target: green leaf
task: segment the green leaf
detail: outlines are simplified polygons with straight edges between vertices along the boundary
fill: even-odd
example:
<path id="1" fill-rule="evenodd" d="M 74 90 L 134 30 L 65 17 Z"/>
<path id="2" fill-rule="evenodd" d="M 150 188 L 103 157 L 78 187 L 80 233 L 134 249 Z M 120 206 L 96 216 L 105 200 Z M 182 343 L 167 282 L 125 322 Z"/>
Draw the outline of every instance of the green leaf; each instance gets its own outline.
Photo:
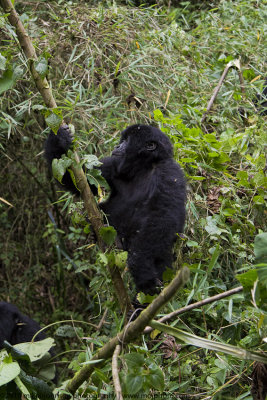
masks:
<path id="1" fill-rule="evenodd" d="M 121 252 L 115 255 L 115 262 L 117 266 L 121 269 L 125 268 L 126 266 L 128 256 L 128 252 L 124 251 Z"/>
<path id="2" fill-rule="evenodd" d="M 56 374 L 56 368 L 55 364 L 52 363 L 51 360 L 52 357 L 50 353 L 46 352 L 43 357 L 39 360 L 34 361 L 34 366 L 38 371 L 38 376 L 40 379 L 44 379 L 46 381 L 51 381 L 55 378 Z"/>
<path id="3" fill-rule="evenodd" d="M 52 338 L 47 338 L 39 341 L 33 342 L 20 343 L 15 345 L 14 346 L 15 349 L 28 355 L 31 361 L 32 362 L 33 362 L 42 358 L 55 344 L 54 339 Z"/>
<path id="4" fill-rule="evenodd" d="M 248 187 L 250 186 L 248 180 L 248 173 L 245 171 L 239 171 L 236 175 L 239 180 L 238 185 L 239 186 L 243 186 Z"/>
<path id="5" fill-rule="evenodd" d="M 3 70 L 4 71 L 6 67 L 6 63 L 7 59 L 0 53 L 0 70 Z"/>
<path id="6" fill-rule="evenodd" d="M 90 155 L 85 155 L 83 158 L 83 163 L 87 169 L 91 169 L 90 170 L 96 167 L 96 166 L 100 166 L 102 164 L 95 155 L 89 154 Z"/>
<path id="7" fill-rule="evenodd" d="M 32 106 L 32 110 L 38 111 L 47 110 L 47 109 L 44 105 L 38 104 Z"/>
<path id="8" fill-rule="evenodd" d="M 200 247 L 198 243 L 196 241 L 188 240 L 187 239 L 186 246 L 191 247 Z"/>
<path id="9" fill-rule="evenodd" d="M 107 189 L 107 190 L 109 189 L 109 185 L 108 184 L 101 174 L 101 171 L 98 169 L 92 169 L 91 168 L 90 173 L 87 173 L 87 177 L 91 185 L 95 185 L 97 187 L 101 186 Z"/>
<path id="10" fill-rule="evenodd" d="M 48 64 L 47 60 L 43 57 L 40 57 L 36 62 L 35 60 L 34 67 L 35 65 L 35 69 L 39 74 L 43 79 L 47 74 L 48 72 Z"/>
<path id="11" fill-rule="evenodd" d="M 200 337 L 182 330 L 160 323 L 156 321 L 152 320 L 149 324 L 152 328 L 168 334 L 173 336 L 186 343 L 192 345 L 202 348 L 216 351 L 225 353 L 241 359 L 258 361 L 260 362 L 267 363 L 267 355 L 252 351 L 248 351 L 239 347 L 215 341 Z"/>
<path id="12" fill-rule="evenodd" d="M 260 171 L 261 172 L 257 172 L 253 177 L 253 182 L 254 182 L 256 187 L 258 187 L 263 186 L 263 187 L 267 185 L 267 180 L 265 176 L 264 172 Z"/>
<path id="13" fill-rule="evenodd" d="M 216 235 L 220 236 L 222 232 L 228 232 L 224 229 L 222 229 L 217 226 L 217 222 L 216 217 L 208 216 L 207 219 L 207 223 L 205 227 L 205 230 L 211 235 Z"/>
<path id="14" fill-rule="evenodd" d="M 4 72 L 2 77 L 0 79 L 0 94 L 10 89 L 11 89 L 15 82 L 14 76 L 12 70 L 9 69 Z"/>
<path id="15" fill-rule="evenodd" d="M 127 375 L 125 383 L 126 387 L 127 393 L 133 395 L 137 393 L 142 389 L 143 383 L 143 377 L 132 373 Z"/>
<path id="16" fill-rule="evenodd" d="M 148 376 L 151 386 L 155 389 L 160 391 L 161 393 L 164 389 L 164 375 L 161 369 L 159 368 L 153 369 L 155 368 L 153 368 Z"/>
<path id="17" fill-rule="evenodd" d="M 124 355 L 124 358 L 127 364 L 129 369 L 132 369 L 138 367 L 143 367 L 145 361 L 144 358 L 144 354 L 136 353 L 129 353 Z"/>
<path id="18" fill-rule="evenodd" d="M 257 272 L 255 269 L 253 269 L 241 274 L 237 274 L 236 277 L 245 289 L 246 288 L 251 288 L 258 277 Z"/>
<path id="19" fill-rule="evenodd" d="M 215 143 L 217 142 L 216 135 L 214 134 L 205 134 L 203 137 L 206 142 L 211 143 Z"/>
<path id="20" fill-rule="evenodd" d="M 12 358 L 16 360 L 17 361 L 25 362 L 29 364 L 30 363 L 30 359 L 28 355 L 22 350 L 18 349 L 20 348 L 15 348 L 15 346 L 10 345 L 8 342 L 4 341 L 4 348 L 11 354 Z"/>
<path id="21" fill-rule="evenodd" d="M 23 395 L 23 397 L 31 400 L 32 398 L 33 397 L 30 395 L 34 394 L 34 395 L 37 393 L 30 393 L 34 391 L 33 390 L 29 391 L 27 387 L 26 387 L 22 381 L 19 376 L 17 376 L 14 381 L 15 381 L 16 385 Z M 36 397 L 35 395 L 34 397 Z"/>
<path id="22" fill-rule="evenodd" d="M 18 363 L 16 362 L 8 362 L 8 364 L 5 360 L 0 362 L 0 386 L 4 385 L 16 378 L 19 375 L 20 371 L 20 367 Z"/>
<path id="23" fill-rule="evenodd" d="M 153 110 L 155 111 L 153 112 L 155 121 L 162 121 L 163 117 L 163 113 L 158 109 L 157 110 Z"/>
<path id="24" fill-rule="evenodd" d="M 152 303 L 152 301 L 158 296 L 156 295 L 152 295 L 154 296 L 147 294 L 142 293 L 144 292 L 139 292 L 137 296 L 137 298 L 140 303 L 141 304 Z M 164 274 L 165 274 L 166 271 L 164 271 Z M 166 275 L 164 275 L 164 276 L 165 279 Z"/>
<path id="25" fill-rule="evenodd" d="M 76 328 L 73 327 L 73 326 L 65 324 L 66 325 L 61 325 L 61 326 L 57 328 L 56 333 L 55 331 L 56 336 L 63 337 L 72 338 L 77 336 L 76 332 Z"/>
<path id="26" fill-rule="evenodd" d="M 52 169 L 53 175 L 61 184 L 62 180 L 62 179 L 67 169 L 71 166 L 72 162 L 73 161 L 65 156 L 61 157 L 63 158 L 57 159 L 53 159 L 52 164 Z"/>
<path id="27" fill-rule="evenodd" d="M 214 151 L 215 152 L 209 152 L 208 155 L 210 158 L 216 158 L 220 156 L 219 153 Z"/>
<path id="28" fill-rule="evenodd" d="M 104 227 L 100 228 L 99 232 L 101 236 L 104 241 L 108 246 L 112 245 L 115 241 L 117 234 L 117 233 L 113 226 L 108 226 L 110 227 Z"/>
<path id="29" fill-rule="evenodd" d="M 40 379 L 24 374 L 21 377 L 21 381 L 30 392 L 33 395 L 37 394 L 39 400 L 53 400 L 55 399 L 52 391 L 48 384 Z M 33 398 L 37 398 L 34 395 Z M 28 396 L 25 397 L 28 398 Z"/>
<path id="30" fill-rule="evenodd" d="M 99 261 L 105 265 L 108 265 L 108 256 L 107 258 L 106 254 L 102 253 L 98 253 L 97 258 L 98 256 Z"/>
<path id="31" fill-rule="evenodd" d="M 265 286 L 266 290 L 267 288 L 267 264 L 262 266 L 257 266 L 257 272 L 260 283 L 260 285 Z"/>
<path id="32" fill-rule="evenodd" d="M 56 135 L 57 133 L 57 132 L 62 122 L 62 112 L 61 110 L 57 108 L 52 108 L 54 109 L 47 109 L 45 113 L 45 120 L 47 124 L 52 130 Z"/>
<path id="33" fill-rule="evenodd" d="M 202 181 L 206 180 L 206 178 L 201 176 L 190 176 L 189 179 L 191 180 Z"/>
<path id="34" fill-rule="evenodd" d="M 191 163 L 197 161 L 193 158 L 181 158 L 180 161 L 186 163 Z"/>
<path id="35" fill-rule="evenodd" d="M 267 234 L 265 231 L 264 233 L 258 234 L 255 238 L 254 244 L 255 260 L 257 264 L 262 263 L 267 263 Z"/>

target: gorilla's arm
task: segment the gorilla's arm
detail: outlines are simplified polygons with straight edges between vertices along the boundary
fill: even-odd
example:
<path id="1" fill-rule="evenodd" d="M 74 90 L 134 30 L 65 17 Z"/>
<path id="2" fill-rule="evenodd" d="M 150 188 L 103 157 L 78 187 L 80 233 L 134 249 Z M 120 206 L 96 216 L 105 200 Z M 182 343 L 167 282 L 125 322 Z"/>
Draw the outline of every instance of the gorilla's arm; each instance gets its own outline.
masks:
<path id="1" fill-rule="evenodd" d="M 67 154 L 68 150 L 71 148 L 72 144 L 73 138 L 68 125 L 61 125 L 56 135 L 51 131 L 45 143 L 44 151 L 44 155 L 48 163 L 50 171 L 52 171 L 52 165 L 53 159 L 60 159 L 62 155 Z M 58 184 L 65 190 L 67 190 L 74 194 L 79 195 L 79 191 L 76 187 L 69 172 L 67 170 L 62 179 L 61 185 L 58 181 Z M 90 185 L 89 180 L 88 183 L 94 195 L 98 194 L 97 193 L 97 189 L 94 185 Z"/>

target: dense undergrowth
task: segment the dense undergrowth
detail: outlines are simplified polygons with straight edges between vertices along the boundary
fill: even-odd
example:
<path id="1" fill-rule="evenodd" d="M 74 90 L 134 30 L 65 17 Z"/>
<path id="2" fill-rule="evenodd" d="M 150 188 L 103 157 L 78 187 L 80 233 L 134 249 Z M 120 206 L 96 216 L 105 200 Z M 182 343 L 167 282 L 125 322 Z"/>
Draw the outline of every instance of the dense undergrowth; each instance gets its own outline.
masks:
<path id="1" fill-rule="evenodd" d="M 254 246 L 255 237 L 266 230 L 265 192 L 266 188 L 266 121 L 258 110 L 257 95 L 262 92 L 265 69 L 266 6 L 261 1 L 217 1 L 205 7 L 182 1 L 178 7 L 134 7 L 108 2 L 16 2 L 17 9 L 39 55 L 39 71 L 47 75 L 65 121 L 74 125 L 80 154 L 91 153 L 100 156 L 109 153 L 118 140 L 120 131 L 127 125 L 137 122 L 157 124 L 171 138 L 175 151 L 175 157 L 184 169 L 188 184 L 187 221 L 184 238 L 176 250 L 177 255 L 176 266 L 187 265 L 192 273 L 188 284 L 162 312 L 163 314 L 245 283 L 249 289 L 254 281 L 249 274 L 237 279 L 236 275 L 251 271 L 255 263 Z M 43 143 L 48 132 L 42 100 L 29 76 L 24 57 L 19 51 L 12 29 L 1 16 L 0 21 L 0 73 L 1 200 L 0 233 L 0 299 L 12 302 L 44 325 L 69 318 L 92 323 L 94 327 L 81 323 L 50 332 L 65 355 L 59 357 L 60 384 L 89 359 L 92 352 L 120 330 L 122 320 L 106 267 L 107 259 L 98 249 L 80 203 L 67 193 L 60 193 L 48 175 L 42 155 Z M 172 337 L 145 337 L 125 349 L 121 359 L 121 381 L 125 392 L 132 394 L 162 394 L 163 398 L 200 399 L 250 399 L 252 361 L 239 361 L 234 357 L 175 343 Z M 266 276 L 255 298 L 239 294 L 185 314 L 175 320 L 175 326 L 201 336 L 255 350 L 265 350 L 262 338 L 267 336 L 264 315 L 266 308 Z M 113 393 L 111 363 L 95 370 L 86 393 L 96 396 Z M 227 63 L 240 59 L 245 88 L 242 94 L 237 68 L 231 68 L 206 120 L 200 123 L 214 89 Z M 131 291 L 131 282 L 126 269 L 125 254 L 116 251 L 116 260 Z M 98 193 L 101 200 L 106 194 L 103 187 Z M 104 313 L 104 323 L 99 325 Z"/>

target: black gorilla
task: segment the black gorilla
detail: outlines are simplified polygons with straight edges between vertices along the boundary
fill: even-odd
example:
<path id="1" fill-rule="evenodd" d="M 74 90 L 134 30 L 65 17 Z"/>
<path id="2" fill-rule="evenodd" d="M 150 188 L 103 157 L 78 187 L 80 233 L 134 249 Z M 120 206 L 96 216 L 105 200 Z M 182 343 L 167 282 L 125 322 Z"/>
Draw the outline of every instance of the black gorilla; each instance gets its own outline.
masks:
<path id="1" fill-rule="evenodd" d="M 132 125 L 122 132 L 120 143 L 114 150 L 111 156 L 101 160 L 102 164 L 100 168 L 103 176 L 109 184 L 111 191 L 108 200 L 100 205 L 102 210 L 107 214 L 110 225 L 114 226 L 123 245 L 124 249 L 128 251 L 128 265 L 138 290 L 151 294 L 155 293 L 162 280 L 162 275 L 166 267 L 171 267 L 173 257 L 172 248 L 178 233 L 182 233 L 185 219 L 185 208 L 186 188 L 184 176 L 180 167 L 173 159 L 173 153 L 172 146 L 168 138 L 157 128 L 145 125 Z M 66 153 L 72 142 L 72 138 L 68 126 L 64 125 L 59 130 L 57 135 L 51 132 L 45 144 L 45 156 L 51 166 L 53 158 L 60 158 L 62 154 Z M 65 173 L 62 182 L 66 189 L 77 192 L 69 174 Z"/>
<path id="2" fill-rule="evenodd" d="M 25 342 L 30 342 L 35 334 L 41 329 L 37 322 L 33 320 L 27 316 L 22 314 L 17 307 L 9 303 L 2 301 L 0 304 L 0 349 L 3 348 L 3 342 L 6 340 L 12 345 Z M 46 335 L 42 332 L 36 336 L 35 340 L 41 340 L 46 338 Z"/>

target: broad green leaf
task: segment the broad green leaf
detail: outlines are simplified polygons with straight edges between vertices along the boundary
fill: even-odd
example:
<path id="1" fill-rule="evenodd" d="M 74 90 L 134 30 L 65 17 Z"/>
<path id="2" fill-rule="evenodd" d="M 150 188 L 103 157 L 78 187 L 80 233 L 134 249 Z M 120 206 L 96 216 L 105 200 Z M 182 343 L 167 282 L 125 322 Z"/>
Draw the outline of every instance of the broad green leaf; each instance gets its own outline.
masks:
<path id="1" fill-rule="evenodd" d="M 43 79 L 47 74 L 48 72 L 48 64 L 47 60 L 43 57 L 40 57 L 36 62 L 35 60 L 34 67 L 35 65 L 35 69 L 39 74 Z"/>
<path id="2" fill-rule="evenodd" d="M 67 169 L 71 166 L 72 162 L 73 161 L 66 157 L 63 157 L 59 159 L 53 159 L 52 164 L 52 169 L 53 175 L 61 184 L 62 180 L 62 179 Z"/>
<path id="3" fill-rule="evenodd" d="M 255 237 L 254 246 L 255 260 L 257 264 L 262 263 L 267 263 L 267 232 L 265 232 L 260 234 L 259 234 Z"/>
<path id="4" fill-rule="evenodd" d="M 57 132 L 62 122 L 62 113 L 60 109 L 56 108 L 52 109 L 46 110 L 45 116 L 45 120 L 47 124 L 52 130 L 56 135 L 57 133 Z"/>
<path id="5" fill-rule="evenodd" d="M 101 236 L 104 241 L 108 246 L 112 245 L 115 241 L 117 234 L 116 230 L 111 226 L 107 227 L 104 227 L 100 228 L 99 232 Z"/>
<path id="6" fill-rule="evenodd" d="M 101 171 L 98 169 L 91 169 L 89 174 L 87 171 L 87 177 L 91 185 L 95 185 L 97 187 L 101 186 L 107 189 L 107 190 L 109 189 L 109 185 L 108 184 L 101 174 Z"/>
<path id="7" fill-rule="evenodd" d="M 98 257 L 101 263 L 103 263 L 105 265 L 109 264 L 108 263 L 108 257 L 103 253 L 98 253 Z"/>
<path id="8" fill-rule="evenodd" d="M 14 348 L 28 355 L 30 359 L 32 362 L 41 359 L 55 344 L 54 339 L 52 338 L 47 338 L 40 341 L 32 342 L 21 343 L 14 345 Z"/>
<path id="9" fill-rule="evenodd" d="M 128 256 L 128 252 L 124 251 L 122 252 L 121 252 L 115 255 L 115 262 L 116 264 L 120 269 L 125 268 Z"/>
<path id="10" fill-rule="evenodd" d="M 143 383 L 143 377 L 132 373 L 127 375 L 125 383 L 126 387 L 127 393 L 133 395 L 137 393 L 142 389 Z"/>
<path id="11" fill-rule="evenodd" d="M 207 134 L 203 135 L 204 140 L 209 143 L 215 143 L 217 142 L 216 135 L 214 134 Z"/>
<path id="12" fill-rule="evenodd" d="M 13 76 L 13 71 L 9 69 L 5 71 L 0 79 L 0 94 L 10 89 L 11 89 L 15 82 L 14 75 Z"/>
<path id="13" fill-rule="evenodd" d="M 129 353 L 124 355 L 124 359 L 125 359 L 127 364 L 130 369 L 138 367 L 143 367 L 145 361 L 144 356 L 144 354 L 136 353 Z"/>
<path id="14" fill-rule="evenodd" d="M 92 169 L 96 167 L 96 166 L 100 166 L 102 164 L 95 155 L 89 154 L 90 155 L 85 155 L 83 158 L 83 162 L 86 168 L 91 170 Z"/>
<path id="15" fill-rule="evenodd" d="M 150 374 L 148 376 L 151 386 L 155 389 L 160 391 L 161 393 L 164 389 L 164 375 L 161 369 L 159 368 L 155 369 L 152 369 Z"/>
<path id="16" fill-rule="evenodd" d="M 8 342 L 4 341 L 4 346 L 7 351 L 11 354 L 12 358 L 12 359 L 30 364 L 30 359 L 28 355 L 24 351 L 9 344 Z"/>
<path id="17" fill-rule="evenodd" d="M 24 374 L 21 377 L 21 383 L 25 386 L 32 396 L 33 399 L 35 399 L 37 394 L 39 400 L 54 400 L 55 398 L 51 389 L 48 384 L 40 379 Z M 29 398 L 27 394 L 23 392 L 28 400 L 28 398 Z M 20 386 L 20 390 L 22 391 L 22 386 Z"/>
<path id="18" fill-rule="evenodd" d="M 209 152 L 208 155 L 210 158 L 216 158 L 220 156 L 218 152 Z"/>
<path id="19" fill-rule="evenodd" d="M 1 361 L 0 364 L 0 386 L 4 385 L 16 378 L 19 375 L 20 371 L 20 367 L 18 363 L 16 362 L 9 362 Z"/>
<path id="20" fill-rule="evenodd" d="M 242 274 L 237 274 L 236 277 L 242 285 L 244 288 L 248 288 L 252 287 L 254 283 L 257 279 L 258 277 L 256 269 L 253 269 L 246 272 Z"/>
<path id="21" fill-rule="evenodd" d="M 35 366 L 38 370 L 38 376 L 40 379 L 44 379 L 46 381 L 51 381 L 55 378 L 56 374 L 56 367 L 51 360 L 51 354 L 47 352 L 40 360 L 36 360 L 34 363 L 34 368 Z"/>
<path id="22" fill-rule="evenodd" d="M 216 217 L 208 216 L 206 220 L 207 220 L 207 225 L 206 223 L 205 230 L 211 235 L 221 235 L 221 233 L 226 232 L 228 232 L 224 229 L 222 229 L 217 226 L 217 222 Z"/>
<path id="23" fill-rule="evenodd" d="M 263 265 L 257 265 L 257 272 L 260 284 L 260 285 L 265 286 L 266 290 L 267 288 L 267 264 Z"/>
<path id="24" fill-rule="evenodd" d="M 238 186 L 242 186 L 249 187 L 250 185 L 248 181 L 248 173 L 245 171 L 238 171 L 236 175 L 239 180 L 238 185 Z"/>
<path id="25" fill-rule="evenodd" d="M 65 337 L 72 338 L 77 336 L 76 332 L 76 328 L 70 325 L 66 325 L 67 324 L 63 325 L 60 325 L 62 326 L 58 327 L 55 333 L 55 335 L 61 337 Z"/>

